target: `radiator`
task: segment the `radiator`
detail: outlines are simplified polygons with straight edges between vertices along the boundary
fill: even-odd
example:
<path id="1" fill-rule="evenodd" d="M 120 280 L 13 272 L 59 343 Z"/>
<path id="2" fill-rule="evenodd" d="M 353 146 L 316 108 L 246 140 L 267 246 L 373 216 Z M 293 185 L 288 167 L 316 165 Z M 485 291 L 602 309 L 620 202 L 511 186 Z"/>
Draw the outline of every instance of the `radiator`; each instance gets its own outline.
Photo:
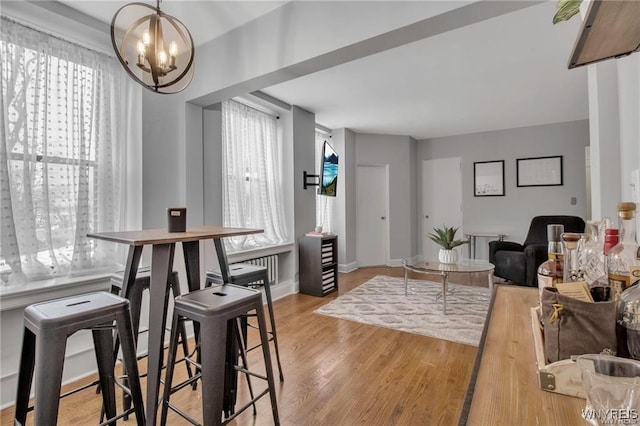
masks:
<path id="1" fill-rule="evenodd" d="M 235 262 L 232 264 L 239 263 L 247 263 L 259 266 L 262 266 L 267 268 L 269 280 L 269 284 L 273 285 L 277 284 L 278 280 L 278 254 L 269 255 L 245 260 L 239 262 Z"/>

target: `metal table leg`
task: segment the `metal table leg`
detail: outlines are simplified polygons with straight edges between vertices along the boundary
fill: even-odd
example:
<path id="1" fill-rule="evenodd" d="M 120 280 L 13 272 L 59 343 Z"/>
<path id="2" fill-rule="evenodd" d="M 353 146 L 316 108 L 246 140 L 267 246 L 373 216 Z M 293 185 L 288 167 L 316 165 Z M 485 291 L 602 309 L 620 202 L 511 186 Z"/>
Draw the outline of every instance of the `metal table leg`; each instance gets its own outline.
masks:
<path id="1" fill-rule="evenodd" d="M 406 268 L 404 268 L 404 277 L 405 293 L 405 297 L 408 296 L 408 269 Z"/>
<path id="2" fill-rule="evenodd" d="M 444 271 L 441 274 L 442 279 L 443 293 L 443 311 L 446 316 L 446 297 L 448 289 L 448 272 Z"/>
<path id="3" fill-rule="evenodd" d="M 148 425 L 155 426 L 157 417 L 157 408 L 160 384 L 161 367 L 163 362 L 164 344 L 164 335 L 167 313 L 168 297 L 169 293 L 168 278 L 173 268 L 173 260 L 175 248 L 175 243 L 153 245 L 152 256 L 151 278 L 149 294 L 150 299 L 149 308 L 148 368 L 146 406 Z"/>

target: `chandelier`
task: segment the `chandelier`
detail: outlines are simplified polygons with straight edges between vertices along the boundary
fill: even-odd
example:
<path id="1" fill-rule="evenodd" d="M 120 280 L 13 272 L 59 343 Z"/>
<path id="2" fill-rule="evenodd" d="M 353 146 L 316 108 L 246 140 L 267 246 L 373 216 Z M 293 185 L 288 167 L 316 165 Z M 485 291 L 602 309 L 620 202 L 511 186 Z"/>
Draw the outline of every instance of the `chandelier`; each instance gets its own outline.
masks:
<path id="1" fill-rule="evenodd" d="M 156 8 L 143 3 L 130 3 L 120 8 L 115 14 L 111 23 L 111 39 L 113 47 L 119 60 L 131 77 L 146 88 L 158 93 L 169 94 L 179 92 L 187 87 L 192 80 L 193 72 L 194 48 L 191 35 L 185 26 L 177 19 L 165 13 L 160 10 L 160 0 L 156 0 Z"/>

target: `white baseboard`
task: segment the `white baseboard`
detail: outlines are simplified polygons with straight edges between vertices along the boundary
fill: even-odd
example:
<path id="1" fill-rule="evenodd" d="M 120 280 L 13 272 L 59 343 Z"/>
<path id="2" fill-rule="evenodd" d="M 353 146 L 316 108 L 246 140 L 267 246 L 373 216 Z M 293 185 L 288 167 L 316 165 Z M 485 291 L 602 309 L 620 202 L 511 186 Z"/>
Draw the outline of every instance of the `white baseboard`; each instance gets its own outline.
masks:
<path id="1" fill-rule="evenodd" d="M 343 273 L 347 273 L 352 272 L 358 269 L 358 262 L 356 261 L 357 262 L 353 262 L 346 264 L 339 264 L 338 267 L 338 272 Z"/>
<path id="2" fill-rule="evenodd" d="M 271 292 L 272 300 L 276 300 L 288 296 L 288 295 L 297 293 L 296 286 L 293 280 L 288 280 L 276 284 L 276 285 L 271 286 Z"/>

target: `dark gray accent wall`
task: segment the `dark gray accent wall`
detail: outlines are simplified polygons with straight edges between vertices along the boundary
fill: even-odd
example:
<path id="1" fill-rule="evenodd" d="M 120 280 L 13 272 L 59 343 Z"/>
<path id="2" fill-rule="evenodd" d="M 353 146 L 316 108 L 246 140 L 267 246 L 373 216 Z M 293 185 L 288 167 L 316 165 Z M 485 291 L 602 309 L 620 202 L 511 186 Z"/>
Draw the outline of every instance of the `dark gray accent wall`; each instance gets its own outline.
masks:
<path id="1" fill-rule="evenodd" d="M 565 214 L 579 216 L 586 220 L 586 202 L 585 147 L 589 145 L 589 124 L 587 120 L 578 121 L 471 134 L 417 141 L 416 167 L 422 168 L 422 160 L 452 157 L 460 157 L 462 161 L 463 205 L 463 227 L 464 231 L 489 232 L 498 231 L 509 234 L 509 240 L 520 242 L 524 240 L 532 217 L 539 215 Z M 563 186 L 516 187 L 516 158 L 563 155 Z M 473 185 L 474 162 L 505 160 L 505 196 L 491 197 L 475 197 Z M 422 182 L 418 179 L 418 194 L 417 207 L 422 205 Z M 419 235 L 425 234 L 420 220 L 417 229 Z M 447 191 L 446 182 L 442 182 L 442 190 Z M 571 204 L 572 197 L 576 197 L 576 205 Z"/>

